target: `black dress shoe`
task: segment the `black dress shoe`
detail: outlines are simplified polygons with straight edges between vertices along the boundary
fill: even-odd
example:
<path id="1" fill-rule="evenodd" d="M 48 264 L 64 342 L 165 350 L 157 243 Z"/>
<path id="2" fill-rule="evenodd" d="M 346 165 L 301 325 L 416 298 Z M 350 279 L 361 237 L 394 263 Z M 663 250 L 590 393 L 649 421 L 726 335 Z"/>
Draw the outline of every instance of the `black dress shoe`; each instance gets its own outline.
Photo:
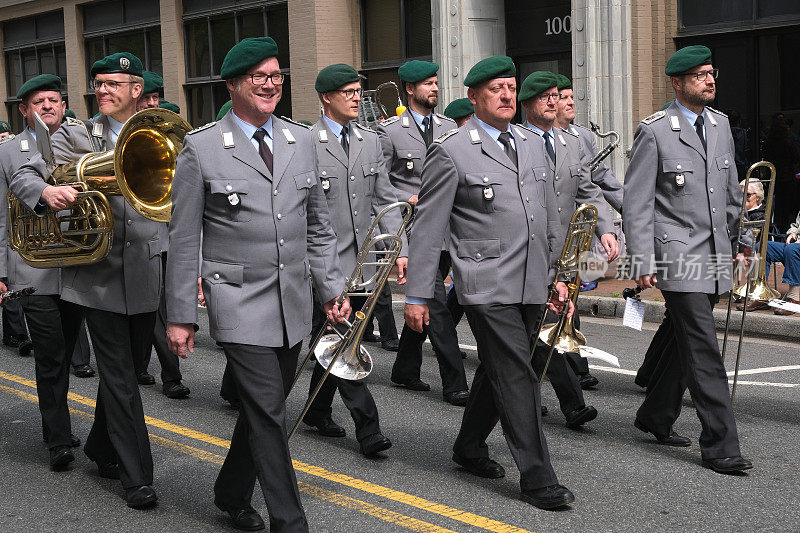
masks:
<path id="1" fill-rule="evenodd" d="M 70 447 L 68 446 L 57 446 L 57 447 L 50 449 L 50 466 L 52 470 L 57 470 L 62 468 L 72 462 L 75 458 Z"/>
<path id="2" fill-rule="evenodd" d="M 598 414 L 597 410 L 592 406 L 585 406 L 571 412 L 566 415 L 566 427 L 573 429 L 578 427 L 596 418 Z"/>
<path id="3" fill-rule="evenodd" d="M 377 433 L 364 438 L 360 442 L 360 450 L 362 454 L 368 457 L 372 457 L 380 452 L 391 448 L 392 444 L 390 440 L 380 433 Z"/>
<path id="4" fill-rule="evenodd" d="M 443 394 L 444 400 L 450 404 L 456 406 L 466 406 L 469 396 L 469 390 L 463 390 Z"/>
<path id="5" fill-rule="evenodd" d="M 636 428 L 646 433 L 651 433 L 657 440 L 661 444 L 676 447 L 687 447 L 691 445 L 691 440 L 688 438 L 680 435 L 673 431 L 669 435 L 665 435 L 654 432 L 641 422 L 641 421 L 637 419 L 633 422 Z"/>
<path id="6" fill-rule="evenodd" d="M 3 344 L 7 346 L 15 348 L 19 347 L 22 342 L 28 340 L 28 336 L 24 334 L 20 335 L 13 334 L 3 337 Z"/>
<path id="7" fill-rule="evenodd" d="M 565 506 L 575 501 L 575 497 L 566 487 L 557 484 L 537 489 L 524 491 L 520 494 L 522 500 L 541 509 L 553 509 Z"/>
<path id="8" fill-rule="evenodd" d="M 599 384 L 599 380 L 595 377 L 588 373 L 580 376 L 580 385 L 583 390 L 589 390 L 595 387 Z"/>
<path id="9" fill-rule="evenodd" d="M 83 365 L 77 365 L 73 367 L 73 373 L 76 377 L 83 378 L 87 378 L 95 376 L 95 370 L 88 364 Z"/>
<path id="10" fill-rule="evenodd" d="M 402 382 L 391 380 L 397 385 L 403 386 L 411 390 L 418 391 L 430 391 L 430 385 L 424 382 L 420 378 L 415 378 Z"/>
<path id="11" fill-rule="evenodd" d="M 334 422 L 330 416 L 323 419 L 315 419 L 308 417 L 304 417 L 303 422 L 308 425 L 316 428 L 322 436 L 333 437 L 346 437 L 346 430 Z"/>
<path id="12" fill-rule="evenodd" d="M 374 334 L 374 331 L 367 331 L 362 335 L 362 340 L 366 342 L 378 342 L 381 340 L 380 337 Z"/>
<path id="13" fill-rule="evenodd" d="M 153 385 L 155 382 L 155 378 L 146 371 L 137 374 L 137 380 L 140 385 Z"/>
<path id="14" fill-rule="evenodd" d="M 81 439 L 72 434 L 71 435 L 71 441 L 69 446 L 75 448 L 75 447 L 79 447 L 81 444 Z"/>
<path id="15" fill-rule="evenodd" d="M 20 344 L 18 348 L 18 352 L 21 357 L 26 357 L 30 356 L 33 352 L 33 345 L 32 341 L 28 340 L 23 340 Z"/>
<path id="16" fill-rule="evenodd" d="M 117 463 L 95 460 L 90 454 L 86 453 L 84 448 L 84 451 L 89 459 L 96 463 L 97 468 L 99 476 L 108 479 L 120 479 L 119 467 Z"/>
<path id="17" fill-rule="evenodd" d="M 144 485 L 142 486 L 125 489 L 125 499 L 128 507 L 136 509 L 142 509 L 151 507 L 157 504 L 158 498 L 154 490 L 150 486 Z"/>
<path id="18" fill-rule="evenodd" d="M 739 456 L 720 458 L 708 459 L 704 459 L 703 464 L 704 466 L 713 470 L 718 473 L 738 473 L 752 468 L 752 462 Z"/>
<path id="19" fill-rule="evenodd" d="M 381 345 L 384 350 L 395 352 L 399 350 L 399 339 L 391 339 L 387 340 L 381 342 Z"/>
<path id="20" fill-rule="evenodd" d="M 476 476 L 494 479 L 505 477 L 505 470 L 499 463 L 487 457 L 471 458 L 462 457 L 454 453 L 452 457 L 452 460 L 469 472 Z"/>
<path id="21" fill-rule="evenodd" d="M 265 529 L 265 524 L 261 516 L 250 506 L 239 508 L 233 508 L 225 506 L 215 500 L 215 504 L 221 511 L 225 512 L 230 516 L 232 525 L 236 530 L 253 531 L 257 531 Z"/>
<path id="22" fill-rule="evenodd" d="M 184 385 L 183 385 L 180 380 L 177 381 L 172 381 L 163 383 L 162 390 L 163 394 L 169 398 L 174 399 L 179 399 L 186 398 L 190 393 L 190 389 Z"/>

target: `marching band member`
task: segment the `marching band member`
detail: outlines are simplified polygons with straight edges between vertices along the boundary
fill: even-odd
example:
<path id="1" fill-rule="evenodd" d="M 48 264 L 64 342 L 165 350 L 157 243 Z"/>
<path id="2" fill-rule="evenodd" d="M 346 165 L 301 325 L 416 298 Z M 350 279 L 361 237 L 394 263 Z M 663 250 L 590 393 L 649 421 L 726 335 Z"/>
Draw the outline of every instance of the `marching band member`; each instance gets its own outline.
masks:
<path id="1" fill-rule="evenodd" d="M 552 466 L 541 422 L 540 386 L 530 358 L 530 340 L 545 304 L 563 239 L 555 191 L 548 175 L 544 145 L 531 131 L 509 125 L 516 112 L 516 70 L 511 58 L 496 55 L 476 63 L 464 81 L 476 113 L 465 125 L 438 138 L 430 147 L 424 166 L 415 227 L 411 237 L 407 294 L 424 302 L 419 305 L 406 301 L 405 322 L 417 332 L 430 322 L 428 303 L 434 294 L 442 242 L 447 242 L 452 259 L 457 293 L 477 340 L 479 361 L 452 459 L 472 474 L 495 479 L 506 475 L 502 466 L 488 457 L 486 439 L 499 419 L 521 476 L 522 500 L 544 509 L 561 507 L 574 501 L 573 493 L 559 484 Z M 552 309 L 563 309 L 567 292 L 565 283 L 557 282 L 558 296 L 546 303 Z"/>
<path id="2" fill-rule="evenodd" d="M 316 153 L 318 176 L 330 212 L 331 222 L 337 238 L 338 256 L 344 272 L 353 272 L 357 262 L 357 257 L 375 214 L 396 201 L 396 194 L 387 177 L 380 142 L 376 133 L 356 123 L 361 95 L 360 76 L 354 68 L 345 64 L 335 64 L 323 68 L 318 74 L 315 85 L 323 110 L 323 115 L 311 129 Z M 354 421 L 361 452 L 368 457 L 391 447 L 391 441 L 381 433 L 377 407 L 370 391 L 362 380 L 354 381 L 342 379 L 329 374 L 304 419 L 306 424 L 316 427 L 324 436 L 345 437 L 345 430 L 333 421 L 331 405 L 337 388 Z M 380 227 L 383 233 L 395 233 L 402 223 L 398 210 L 393 210 L 383 218 Z M 323 327 L 325 318 L 320 301 L 316 301 L 312 330 L 312 337 Z M 318 362 L 314 366 L 309 393 L 314 391 L 326 371 Z M 397 260 L 399 277 L 404 278 L 407 264 L 407 252 L 404 248 Z M 366 300 L 366 296 L 351 297 L 351 305 L 359 310 Z M 367 268 L 364 277 L 368 277 L 373 274 Z"/>
<path id="3" fill-rule="evenodd" d="M 447 117 L 453 119 L 456 123 L 457 127 L 460 127 L 465 124 L 474 113 L 474 107 L 468 98 L 461 98 L 453 101 L 446 107 L 443 114 Z"/>
<path id="4" fill-rule="evenodd" d="M 427 150 L 434 139 L 456 125 L 453 120 L 433 112 L 438 102 L 438 79 L 437 74 L 439 67 L 436 63 L 414 60 L 403 64 L 398 71 L 408 102 L 408 109 L 401 115 L 384 121 L 378 128 L 390 181 L 397 191 L 398 199 L 408 201 L 412 206 L 416 206 L 420 185 L 420 178 Z M 423 332 L 417 332 L 405 325 L 401 333 L 399 349 L 392 370 L 391 381 L 412 390 L 426 391 L 431 387 L 420 379 L 422 359 L 422 347 L 425 337 L 429 336 L 438 361 L 445 401 L 454 405 L 465 406 L 469 395 L 465 372 L 454 325 L 446 304 L 446 294 L 443 282 L 451 266 L 446 243 L 442 243 L 439 266 L 435 274 L 435 290 L 428 304 L 431 315 L 431 325 L 426 324 Z"/>
<path id="5" fill-rule="evenodd" d="M 346 286 L 336 251 L 337 245 L 323 191 L 317 179 L 314 143 L 308 129 L 272 115 L 281 97 L 284 78 L 277 59 L 278 48 L 273 38 L 246 38 L 231 48 L 223 60 L 221 73 L 232 99 L 232 109 L 219 121 L 208 124 L 186 135 L 173 180 L 173 205 L 167 273 L 168 340 L 174 353 L 185 358 L 194 348 L 194 326 L 197 322 L 197 277 L 199 271 L 208 308 L 211 337 L 223 347 L 241 405 L 230 448 L 215 484 L 215 506 L 229 514 L 234 528 L 250 530 L 264 529 L 264 522 L 250 504 L 257 477 L 269 511 L 270 531 L 309 531 L 290 457 L 285 426 L 285 396 L 294 376 L 302 340 L 310 333 L 312 314 L 312 282 L 329 318 L 336 322 L 349 315 L 349 300 L 344 301 L 340 309 L 336 301 Z"/>
<path id="6" fill-rule="evenodd" d="M 665 71 L 677 96 L 669 107 L 644 119 L 636 131 L 624 188 L 624 224 L 633 275 L 639 287 L 656 287 L 662 290 L 674 334 L 675 350 L 663 352 L 649 381 L 646 398 L 638 410 L 634 426 L 654 435 L 660 443 L 672 446 L 690 446 L 690 440 L 676 433 L 672 427 L 680 413 L 684 391 L 688 388 L 702 426 L 699 442 L 704 466 L 721 473 L 741 472 L 752 467 L 752 462 L 742 458 L 725 369 L 720 355 L 712 311 L 719 294 L 730 291 L 732 286 L 731 250 L 735 245 L 742 196 L 734 162 L 734 144 L 726 115 L 707 107 L 715 98 L 717 70 L 713 68 L 710 50 L 704 46 L 690 46 L 677 51 L 668 61 Z M 689 262 L 698 264 L 698 268 L 689 268 Z"/>
<path id="7" fill-rule="evenodd" d="M 157 495 L 152 488 L 153 468 L 150 445 L 132 357 L 151 336 L 159 300 L 161 269 L 158 224 L 143 217 L 120 196 L 112 196 L 108 198 L 114 214 L 113 244 L 107 258 L 94 264 L 62 268 L 61 299 L 80 306 L 93 341 L 100 381 L 94 422 L 84 448 L 86 455 L 97 463 L 100 476 L 121 479 L 127 505 L 135 509 L 156 505 Z M 124 123 L 134 114 L 143 83 L 141 60 L 127 52 L 119 52 L 106 57 L 94 63 L 90 71 L 100 111 L 98 116 L 86 122 L 69 118 L 51 138 L 57 165 L 76 161 L 85 154 L 113 149 Z M 49 186 L 42 180 L 48 175 L 44 160 L 38 154 L 14 175 L 11 188 L 15 195 L 32 210 L 45 203 L 55 210 L 65 209 L 75 201 L 77 190 L 67 186 Z"/>

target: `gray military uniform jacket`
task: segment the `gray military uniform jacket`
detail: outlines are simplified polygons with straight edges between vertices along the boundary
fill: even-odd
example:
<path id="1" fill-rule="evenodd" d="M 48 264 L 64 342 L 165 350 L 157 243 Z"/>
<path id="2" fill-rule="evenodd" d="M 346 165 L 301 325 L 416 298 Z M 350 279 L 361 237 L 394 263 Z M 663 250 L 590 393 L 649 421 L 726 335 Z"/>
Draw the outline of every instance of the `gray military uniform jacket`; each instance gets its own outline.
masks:
<path id="1" fill-rule="evenodd" d="M 633 277 L 658 272 L 658 289 L 680 292 L 723 293 L 731 289 L 731 252 L 741 209 L 742 199 L 734 158 L 734 144 L 726 115 L 706 107 L 704 111 L 707 152 L 694 129 L 674 101 L 666 111 L 660 111 L 642 121 L 636 131 L 624 187 L 624 225 Z"/>
<path id="2" fill-rule="evenodd" d="M 466 305 L 497 303 L 502 304 L 542 304 L 548 299 L 548 287 L 554 274 L 554 265 L 563 244 L 563 238 L 554 188 L 548 173 L 543 143 L 532 131 L 516 126 L 511 126 L 518 156 L 518 170 L 500 147 L 472 117 L 465 125 L 436 140 L 431 146 L 424 166 L 415 229 L 411 235 L 407 295 L 422 298 L 433 298 L 435 273 L 439 263 L 440 243 L 443 237 L 449 237 L 458 301 Z M 450 236 L 444 235 L 449 222 Z"/>
<path id="3" fill-rule="evenodd" d="M 337 237 L 338 255 L 344 275 L 350 276 L 355 267 L 357 255 L 375 215 L 387 206 L 397 201 L 396 192 L 389 182 L 378 137 L 374 131 L 366 129 L 353 122 L 349 122 L 349 158 L 322 116 L 313 127 L 312 132 L 316 153 L 318 177 L 328 205 L 333 229 Z M 397 233 L 402 223 L 399 209 L 394 209 L 384 217 L 379 226 L 382 233 Z M 365 267 L 363 279 L 368 279 L 376 271 Z M 407 256 L 407 246 L 404 245 L 400 255 Z"/>
<path id="4" fill-rule="evenodd" d="M 421 182 L 421 175 L 427 149 L 421 133 L 410 111 L 406 110 L 400 117 L 393 117 L 380 124 L 377 128 L 389 176 L 389 180 L 397 191 L 398 200 L 407 201 L 410 197 L 419 193 Z M 438 113 L 432 113 L 433 131 L 433 139 L 437 138 L 448 131 L 457 127 L 455 121 Z"/>
<path id="5" fill-rule="evenodd" d="M 46 269 L 40 269 L 29 266 L 24 262 L 17 252 L 8 247 L 8 231 L 10 222 L 7 213 L 7 196 L 8 186 L 14 172 L 33 157 L 38 152 L 35 139 L 27 128 L 17 136 L 11 136 L 0 142 L 0 170 L 3 176 L 0 180 L 0 203 L 2 207 L 0 211 L 0 277 L 7 277 L 9 290 L 16 290 L 28 287 L 35 287 L 38 295 L 60 295 L 60 269 L 56 268 Z"/>
<path id="6" fill-rule="evenodd" d="M 622 212 L 623 196 L 623 187 L 610 168 L 601 161 L 596 169 L 591 172 L 591 181 L 599 187 L 606 202 L 615 210 L 620 213 Z M 590 162 L 599 152 L 596 140 L 596 135 L 590 130 L 582 126 L 573 125 L 569 126 L 568 131 L 574 135 L 578 136 L 583 150 Z"/>
<path id="7" fill-rule="evenodd" d="M 106 259 L 91 265 L 63 268 L 61 276 L 61 297 L 65 300 L 87 307 L 116 313 L 130 315 L 155 311 L 158 307 L 161 287 L 161 246 L 158 233 L 159 224 L 142 217 L 120 196 L 108 196 L 114 217 L 114 232 L 111 250 Z M 81 156 L 95 151 L 90 137 L 94 138 L 101 151 L 114 149 L 114 145 L 107 117 L 102 115 L 89 120 L 89 130 L 81 120 L 68 119 L 51 138 L 56 164 L 63 164 L 77 161 Z M 14 174 L 10 187 L 16 196 L 31 209 L 35 209 L 47 184 L 42 180 L 47 171 L 45 163 L 38 153 Z"/>
<path id="8" fill-rule="evenodd" d="M 172 189 L 173 209 L 171 220 L 166 289 L 168 321 L 172 323 L 197 323 L 197 277 L 199 271 L 209 311 L 211 335 L 216 341 L 275 347 L 296 345 L 311 331 L 312 281 L 323 302 L 338 297 L 345 287 L 329 213 L 317 175 L 314 145 L 310 131 L 306 127 L 273 117 L 273 170 L 272 174 L 230 112 L 219 121 L 188 133 L 178 160 Z M 202 261 L 200 256 L 202 231 Z"/>

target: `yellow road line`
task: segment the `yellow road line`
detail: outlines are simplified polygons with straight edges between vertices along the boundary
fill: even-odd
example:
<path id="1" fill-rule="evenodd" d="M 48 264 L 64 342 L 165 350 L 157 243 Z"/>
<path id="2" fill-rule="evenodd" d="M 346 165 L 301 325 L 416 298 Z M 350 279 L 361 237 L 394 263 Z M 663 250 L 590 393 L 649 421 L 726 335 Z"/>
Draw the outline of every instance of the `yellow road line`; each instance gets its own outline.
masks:
<path id="1" fill-rule="evenodd" d="M 532 533 L 527 530 L 492 519 L 468 512 L 406 493 L 392 489 L 360 479 L 329 471 L 323 468 L 299 461 L 293 459 L 293 465 L 296 470 L 401 503 L 496 533 Z M 156 418 L 145 416 L 146 423 L 153 426 L 200 441 L 226 448 L 230 448 L 230 442 L 192 429 L 172 424 Z M 28 386 L 35 387 L 35 382 L 15 375 L 0 371 L 0 377 Z M 69 397 L 75 401 L 86 405 L 95 406 L 94 400 L 69 392 Z"/>
<path id="2" fill-rule="evenodd" d="M 457 533 L 451 530 L 356 499 L 319 487 L 303 482 L 298 482 L 298 487 L 301 492 L 322 500 L 330 502 L 350 510 L 355 510 L 367 515 L 405 528 L 420 533 Z M 153 434 L 149 434 L 150 439 L 155 443 L 162 446 L 199 459 L 219 465 L 223 465 L 224 457 Z M 0 385 L 0 390 L 7 392 L 34 403 L 38 403 L 38 396 L 4 385 Z M 91 419 L 93 415 L 87 412 L 71 408 L 70 413 Z"/>

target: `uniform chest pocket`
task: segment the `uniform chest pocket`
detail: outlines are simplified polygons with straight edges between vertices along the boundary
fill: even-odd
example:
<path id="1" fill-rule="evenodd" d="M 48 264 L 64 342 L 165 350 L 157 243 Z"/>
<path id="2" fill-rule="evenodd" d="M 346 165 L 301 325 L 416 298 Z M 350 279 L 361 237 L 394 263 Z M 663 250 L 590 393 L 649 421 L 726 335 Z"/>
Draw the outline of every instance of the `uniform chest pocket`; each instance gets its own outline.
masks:
<path id="1" fill-rule="evenodd" d="M 365 194 L 368 196 L 372 196 L 374 191 L 375 183 L 378 176 L 379 166 L 377 162 L 368 162 L 362 164 L 362 169 L 364 178 Z"/>
<path id="2" fill-rule="evenodd" d="M 470 203 L 482 212 L 489 213 L 499 210 L 497 196 L 502 191 L 498 190 L 501 186 L 500 174 L 496 173 L 467 173 L 465 176 L 465 181 L 468 188 L 468 192 Z"/>
<path id="3" fill-rule="evenodd" d="M 339 197 L 339 168 L 335 166 L 319 166 L 317 174 L 322 189 L 328 199 L 334 199 Z"/>
<path id="4" fill-rule="evenodd" d="M 416 148 L 412 149 L 397 149 L 397 157 L 404 166 L 406 171 L 412 173 L 416 171 L 417 173 L 421 172 L 422 161 L 425 154 L 422 150 Z"/>
<path id="5" fill-rule="evenodd" d="M 715 159 L 718 170 L 725 171 L 729 169 L 732 163 L 733 159 L 730 153 L 727 153 L 719 156 Z"/>
<path id="6" fill-rule="evenodd" d="M 313 171 L 302 173 L 294 176 L 293 179 L 295 183 L 299 202 L 299 216 L 306 217 L 306 208 L 311 187 L 316 183 L 316 177 Z"/>
<path id="7" fill-rule="evenodd" d="M 690 180 L 694 177 L 693 169 L 694 167 L 692 160 L 672 160 L 662 160 L 662 173 L 666 190 L 673 195 L 682 196 L 691 194 Z"/>
<path id="8" fill-rule="evenodd" d="M 219 262 L 204 259 L 201 268 L 201 274 L 203 281 L 203 287 L 211 317 L 212 325 L 221 330 L 235 329 L 239 326 L 242 294 L 243 276 L 244 267 L 240 265 Z"/>
<path id="9" fill-rule="evenodd" d="M 249 222 L 252 218 L 252 208 L 248 199 L 248 195 L 250 191 L 250 183 L 245 179 L 221 179 L 209 181 L 209 188 L 212 202 L 226 211 L 230 220 L 238 222 Z"/>
<path id="10" fill-rule="evenodd" d="M 461 277 L 461 283 L 465 294 L 475 294 L 491 292 L 496 290 L 498 282 L 498 264 L 501 253 L 501 244 L 500 239 L 469 239 L 458 242 L 457 255 L 464 264 Z"/>
<path id="11" fill-rule="evenodd" d="M 677 257 L 686 252 L 689 243 L 690 233 L 690 228 L 669 224 L 656 222 L 654 226 L 655 248 L 656 258 L 675 261 Z"/>
<path id="12" fill-rule="evenodd" d="M 547 180 L 547 175 L 548 169 L 545 167 L 535 167 L 533 170 L 533 174 L 535 189 L 535 194 L 542 208 L 546 206 Z"/>
<path id="13" fill-rule="evenodd" d="M 569 168 L 570 173 L 571 177 L 575 179 L 579 179 L 582 171 L 582 166 L 581 164 L 577 164 L 575 165 L 571 165 Z"/>

